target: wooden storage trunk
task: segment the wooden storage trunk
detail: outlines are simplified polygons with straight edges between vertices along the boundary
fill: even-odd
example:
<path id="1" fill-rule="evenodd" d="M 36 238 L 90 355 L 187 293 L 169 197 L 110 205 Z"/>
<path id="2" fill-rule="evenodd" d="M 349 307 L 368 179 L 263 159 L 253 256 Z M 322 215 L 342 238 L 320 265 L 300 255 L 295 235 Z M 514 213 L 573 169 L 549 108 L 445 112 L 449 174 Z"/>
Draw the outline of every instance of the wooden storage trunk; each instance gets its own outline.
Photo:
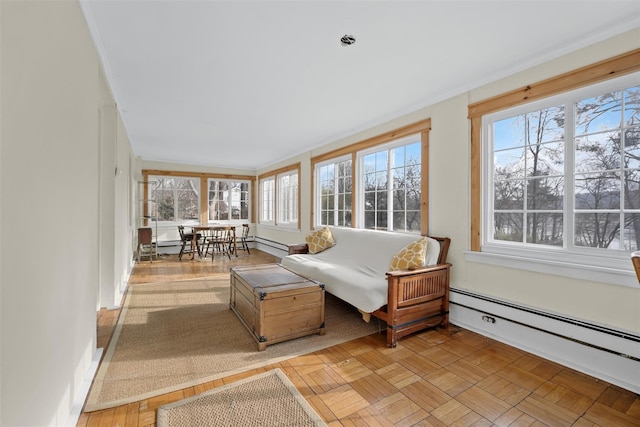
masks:
<path id="1" fill-rule="evenodd" d="M 315 334 L 325 335 L 324 308 L 325 297 L 323 284 L 303 277 L 277 264 L 267 264 L 254 266 L 244 266 L 231 268 L 230 299 L 230 307 L 237 315 L 256 341 L 261 352 L 269 345 L 299 337 Z"/>

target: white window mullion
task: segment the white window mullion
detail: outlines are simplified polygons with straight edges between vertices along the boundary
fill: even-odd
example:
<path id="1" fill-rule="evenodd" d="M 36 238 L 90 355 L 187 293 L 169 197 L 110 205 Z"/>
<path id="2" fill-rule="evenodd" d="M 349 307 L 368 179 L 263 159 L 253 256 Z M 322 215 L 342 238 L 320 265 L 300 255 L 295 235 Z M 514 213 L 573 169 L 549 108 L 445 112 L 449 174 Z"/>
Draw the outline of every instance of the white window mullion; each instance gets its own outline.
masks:
<path id="1" fill-rule="evenodd" d="M 339 189 L 338 184 L 340 176 L 339 175 L 339 168 L 338 164 L 334 167 L 333 194 L 333 222 L 334 226 L 339 225 L 339 211 L 338 207 Z"/>
<path id="2" fill-rule="evenodd" d="M 573 249 L 575 238 L 574 234 L 575 232 L 574 222 L 575 218 L 575 130 L 573 125 L 568 126 L 567 123 L 575 124 L 575 106 L 571 101 L 565 104 L 565 118 L 569 118 L 565 122 L 565 180 L 564 229 L 564 243 L 563 248 L 568 249 Z"/>
<path id="3" fill-rule="evenodd" d="M 394 165 L 394 152 L 391 148 L 387 150 L 388 155 L 387 156 L 387 230 L 394 231 L 393 204 L 393 174 L 392 165 Z M 405 208 L 405 214 L 406 212 L 406 206 Z M 404 172 L 406 173 L 406 169 Z"/>
<path id="4" fill-rule="evenodd" d="M 494 159 L 493 132 L 493 128 L 485 115 L 482 120 L 482 169 L 483 167 L 482 179 L 483 197 L 481 198 L 482 202 L 482 218 L 485 218 L 482 222 L 482 232 L 481 239 L 484 244 L 493 239 L 493 230 L 495 229 L 494 214 L 494 203 L 495 197 L 494 193 L 495 187 L 494 176 L 493 172 L 495 168 Z"/>
<path id="5" fill-rule="evenodd" d="M 619 219 L 620 223 L 619 234 L 619 238 L 622 246 L 624 246 L 626 241 L 625 236 L 626 229 L 624 220 L 626 215 L 625 200 L 626 195 L 624 190 L 626 187 L 626 182 L 624 162 L 625 148 L 625 138 L 626 134 L 625 129 L 624 113 L 625 109 L 625 98 L 623 92 L 621 99 L 620 124 L 619 126 L 620 130 L 620 141 L 618 141 L 620 153 L 620 165 L 619 169 L 620 177 L 620 208 Z"/>
<path id="6" fill-rule="evenodd" d="M 528 160 L 529 158 L 528 153 L 530 145 L 529 130 L 529 122 L 528 115 L 525 113 L 524 128 L 525 132 L 524 137 L 524 170 L 523 174 L 524 180 L 522 213 L 523 219 L 522 241 L 523 245 L 527 243 L 528 219 L 528 187 L 529 177 L 527 171 L 528 165 L 529 167 Z"/>
<path id="7" fill-rule="evenodd" d="M 178 191 L 177 186 L 173 186 L 173 193 L 174 207 L 173 205 L 174 211 L 174 218 L 178 219 L 179 217 L 179 202 Z"/>

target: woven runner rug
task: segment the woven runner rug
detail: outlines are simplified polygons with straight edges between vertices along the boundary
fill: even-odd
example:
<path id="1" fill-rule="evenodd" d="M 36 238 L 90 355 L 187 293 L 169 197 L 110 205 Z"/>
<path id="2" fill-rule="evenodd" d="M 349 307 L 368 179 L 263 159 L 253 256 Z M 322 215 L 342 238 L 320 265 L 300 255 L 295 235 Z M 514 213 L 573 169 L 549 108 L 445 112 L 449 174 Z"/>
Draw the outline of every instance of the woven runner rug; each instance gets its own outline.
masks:
<path id="1" fill-rule="evenodd" d="M 236 426 L 295 426 L 299 427 L 326 426 L 324 422 L 280 369 L 276 369 L 271 371 L 244 379 L 183 400 L 162 406 L 157 410 L 158 414 L 157 419 L 158 427 L 180 427 L 203 426 L 221 427 Z"/>
<path id="2" fill-rule="evenodd" d="M 379 326 L 374 322 L 366 324 L 357 310 L 329 294 L 326 295 L 325 312 L 326 335 L 316 334 L 268 346 L 266 350 L 258 352 L 256 343 L 229 306 L 229 273 L 223 273 L 204 279 L 130 285 L 114 335 L 96 375 L 85 406 L 87 412 L 114 407 L 196 385 L 308 353 L 377 332 Z"/>

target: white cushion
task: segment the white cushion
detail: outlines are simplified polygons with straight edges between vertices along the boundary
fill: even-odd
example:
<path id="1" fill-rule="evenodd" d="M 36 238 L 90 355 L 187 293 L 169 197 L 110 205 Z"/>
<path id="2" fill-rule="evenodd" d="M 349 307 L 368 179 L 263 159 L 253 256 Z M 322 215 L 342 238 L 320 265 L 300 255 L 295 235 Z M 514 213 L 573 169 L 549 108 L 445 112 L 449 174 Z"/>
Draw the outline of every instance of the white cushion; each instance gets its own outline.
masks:
<path id="1" fill-rule="evenodd" d="M 300 274 L 325 284 L 325 290 L 365 312 L 372 312 L 387 304 L 387 285 L 386 274 L 393 256 L 404 247 L 418 238 L 415 234 L 408 234 L 350 228 L 330 227 L 336 245 L 318 254 L 299 254 L 286 256 L 281 260 L 284 266 Z M 440 247 L 439 242 L 434 239 L 428 238 L 427 254 L 425 258 L 425 265 L 436 265 Z"/>

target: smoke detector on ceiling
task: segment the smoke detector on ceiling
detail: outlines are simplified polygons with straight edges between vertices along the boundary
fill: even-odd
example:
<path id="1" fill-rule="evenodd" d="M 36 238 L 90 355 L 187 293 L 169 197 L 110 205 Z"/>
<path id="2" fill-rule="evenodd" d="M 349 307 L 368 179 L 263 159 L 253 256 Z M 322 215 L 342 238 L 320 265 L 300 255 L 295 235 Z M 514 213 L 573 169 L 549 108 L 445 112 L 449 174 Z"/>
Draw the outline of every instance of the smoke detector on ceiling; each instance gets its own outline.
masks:
<path id="1" fill-rule="evenodd" d="M 355 36 L 345 34 L 340 40 L 342 46 L 348 46 L 353 44 L 357 41 L 356 40 Z"/>

